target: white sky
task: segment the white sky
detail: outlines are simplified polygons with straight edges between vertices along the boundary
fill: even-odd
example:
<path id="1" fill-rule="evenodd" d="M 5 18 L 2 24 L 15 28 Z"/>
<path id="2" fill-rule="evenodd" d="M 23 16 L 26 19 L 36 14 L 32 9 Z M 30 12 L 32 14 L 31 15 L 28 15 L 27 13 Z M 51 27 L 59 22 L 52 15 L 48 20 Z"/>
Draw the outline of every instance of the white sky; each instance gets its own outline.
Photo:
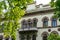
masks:
<path id="1" fill-rule="evenodd" d="M 44 4 L 48 4 L 51 0 L 35 0 L 36 2 L 36 4 L 42 4 L 40 3 Z"/>
<path id="2" fill-rule="evenodd" d="M 35 0 L 37 5 L 42 3 L 43 4 L 47 4 L 52 0 Z M 3 0 L 0 0 L 1 1 Z"/>

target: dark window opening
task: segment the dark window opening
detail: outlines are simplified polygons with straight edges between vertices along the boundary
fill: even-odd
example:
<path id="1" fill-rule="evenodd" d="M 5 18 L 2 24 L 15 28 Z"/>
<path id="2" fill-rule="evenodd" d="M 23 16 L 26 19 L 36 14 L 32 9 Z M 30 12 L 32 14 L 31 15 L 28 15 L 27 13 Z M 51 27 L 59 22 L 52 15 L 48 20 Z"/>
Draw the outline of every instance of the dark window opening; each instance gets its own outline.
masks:
<path id="1" fill-rule="evenodd" d="M 33 27 L 37 27 L 37 24 L 38 20 L 39 19 L 35 18 L 33 20 Z"/>
<path id="2" fill-rule="evenodd" d="M 20 28 L 26 28 L 27 27 L 27 23 L 26 20 L 23 20 L 22 23 L 22 27 Z"/>
<path id="3" fill-rule="evenodd" d="M 48 27 L 48 20 L 46 19 L 44 19 L 43 23 L 43 27 Z"/>
<path id="4" fill-rule="evenodd" d="M 31 38 L 28 34 L 27 36 L 27 40 L 31 40 Z"/>
<path id="5" fill-rule="evenodd" d="M 6 40 L 9 40 L 9 38 L 6 38 Z"/>
<path id="6" fill-rule="evenodd" d="M 44 35 L 43 38 L 43 40 L 47 40 L 47 35 Z"/>
<path id="7" fill-rule="evenodd" d="M 0 40 L 2 40 L 1 37 Z"/>
<path id="8" fill-rule="evenodd" d="M 36 40 L 36 35 L 33 35 L 32 38 L 32 40 Z"/>
<path id="9" fill-rule="evenodd" d="M 21 40 L 25 40 L 25 39 L 24 35 L 21 35 Z"/>
<path id="10" fill-rule="evenodd" d="M 32 20 L 30 19 L 28 19 L 28 28 L 32 27 Z"/>

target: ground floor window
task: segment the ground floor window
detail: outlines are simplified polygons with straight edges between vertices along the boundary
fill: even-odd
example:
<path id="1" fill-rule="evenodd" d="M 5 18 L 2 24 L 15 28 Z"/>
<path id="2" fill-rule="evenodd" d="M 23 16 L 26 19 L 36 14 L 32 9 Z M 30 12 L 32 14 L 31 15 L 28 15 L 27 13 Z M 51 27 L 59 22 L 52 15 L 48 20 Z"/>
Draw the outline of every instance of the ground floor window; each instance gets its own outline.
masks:
<path id="1" fill-rule="evenodd" d="M 43 36 L 43 40 L 47 40 L 47 35 L 45 36 Z"/>
<path id="2" fill-rule="evenodd" d="M 25 39 L 24 35 L 21 35 L 21 40 L 25 40 Z"/>
<path id="3" fill-rule="evenodd" d="M 2 40 L 1 37 L 0 40 Z"/>
<path id="4" fill-rule="evenodd" d="M 33 35 L 32 38 L 32 40 L 36 40 L 36 35 Z"/>
<path id="5" fill-rule="evenodd" d="M 27 35 L 27 40 L 31 40 L 31 39 L 30 35 Z"/>
<path id="6" fill-rule="evenodd" d="M 9 36 L 8 38 L 5 38 L 5 40 L 9 40 Z"/>
<path id="7" fill-rule="evenodd" d="M 42 40 L 47 40 L 48 34 L 49 36 L 48 32 L 43 32 L 42 35 Z"/>

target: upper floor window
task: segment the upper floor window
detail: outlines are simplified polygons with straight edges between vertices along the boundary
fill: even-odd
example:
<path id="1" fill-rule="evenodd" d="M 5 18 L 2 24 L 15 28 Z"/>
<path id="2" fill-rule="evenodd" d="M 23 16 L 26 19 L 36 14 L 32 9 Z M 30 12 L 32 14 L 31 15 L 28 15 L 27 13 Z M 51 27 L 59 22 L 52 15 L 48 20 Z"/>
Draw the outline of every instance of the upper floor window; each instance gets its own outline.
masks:
<path id="1" fill-rule="evenodd" d="M 37 27 L 37 25 L 38 19 L 37 18 L 33 18 L 33 27 Z"/>
<path id="2" fill-rule="evenodd" d="M 28 27 L 32 27 L 32 20 L 30 19 L 28 19 Z"/>
<path id="3" fill-rule="evenodd" d="M 44 17 L 43 22 L 43 27 L 48 27 L 48 18 L 46 17 Z"/>
<path id="4" fill-rule="evenodd" d="M 26 28 L 27 26 L 27 21 L 26 20 L 22 20 L 21 24 L 22 23 L 21 27 L 22 26 L 21 28 Z"/>
<path id="5" fill-rule="evenodd" d="M 52 18 L 52 26 L 55 27 L 57 26 L 57 19 L 56 18 Z"/>
<path id="6" fill-rule="evenodd" d="M 26 28 L 37 27 L 37 21 L 39 21 L 35 18 L 32 19 L 24 20 L 23 19 L 21 23 L 22 25 L 21 24 L 22 28 Z"/>

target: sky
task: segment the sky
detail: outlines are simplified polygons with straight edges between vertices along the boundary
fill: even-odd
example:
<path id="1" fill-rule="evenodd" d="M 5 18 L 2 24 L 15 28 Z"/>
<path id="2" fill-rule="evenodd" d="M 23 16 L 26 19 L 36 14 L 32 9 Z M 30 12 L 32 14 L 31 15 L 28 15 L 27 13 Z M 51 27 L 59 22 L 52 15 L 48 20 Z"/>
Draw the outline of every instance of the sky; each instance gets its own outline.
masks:
<path id="1" fill-rule="evenodd" d="M 42 3 L 43 4 L 47 4 L 52 0 L 35 0 L 37 5 Z M 1 1 L 3 0 L 0 0 Z"/>
<path id="2" fill-rule="evenodd" d="M 35 0 L 37 5 L 42 3 L 43 4 L 47 4 L 52 0 Z"/>

